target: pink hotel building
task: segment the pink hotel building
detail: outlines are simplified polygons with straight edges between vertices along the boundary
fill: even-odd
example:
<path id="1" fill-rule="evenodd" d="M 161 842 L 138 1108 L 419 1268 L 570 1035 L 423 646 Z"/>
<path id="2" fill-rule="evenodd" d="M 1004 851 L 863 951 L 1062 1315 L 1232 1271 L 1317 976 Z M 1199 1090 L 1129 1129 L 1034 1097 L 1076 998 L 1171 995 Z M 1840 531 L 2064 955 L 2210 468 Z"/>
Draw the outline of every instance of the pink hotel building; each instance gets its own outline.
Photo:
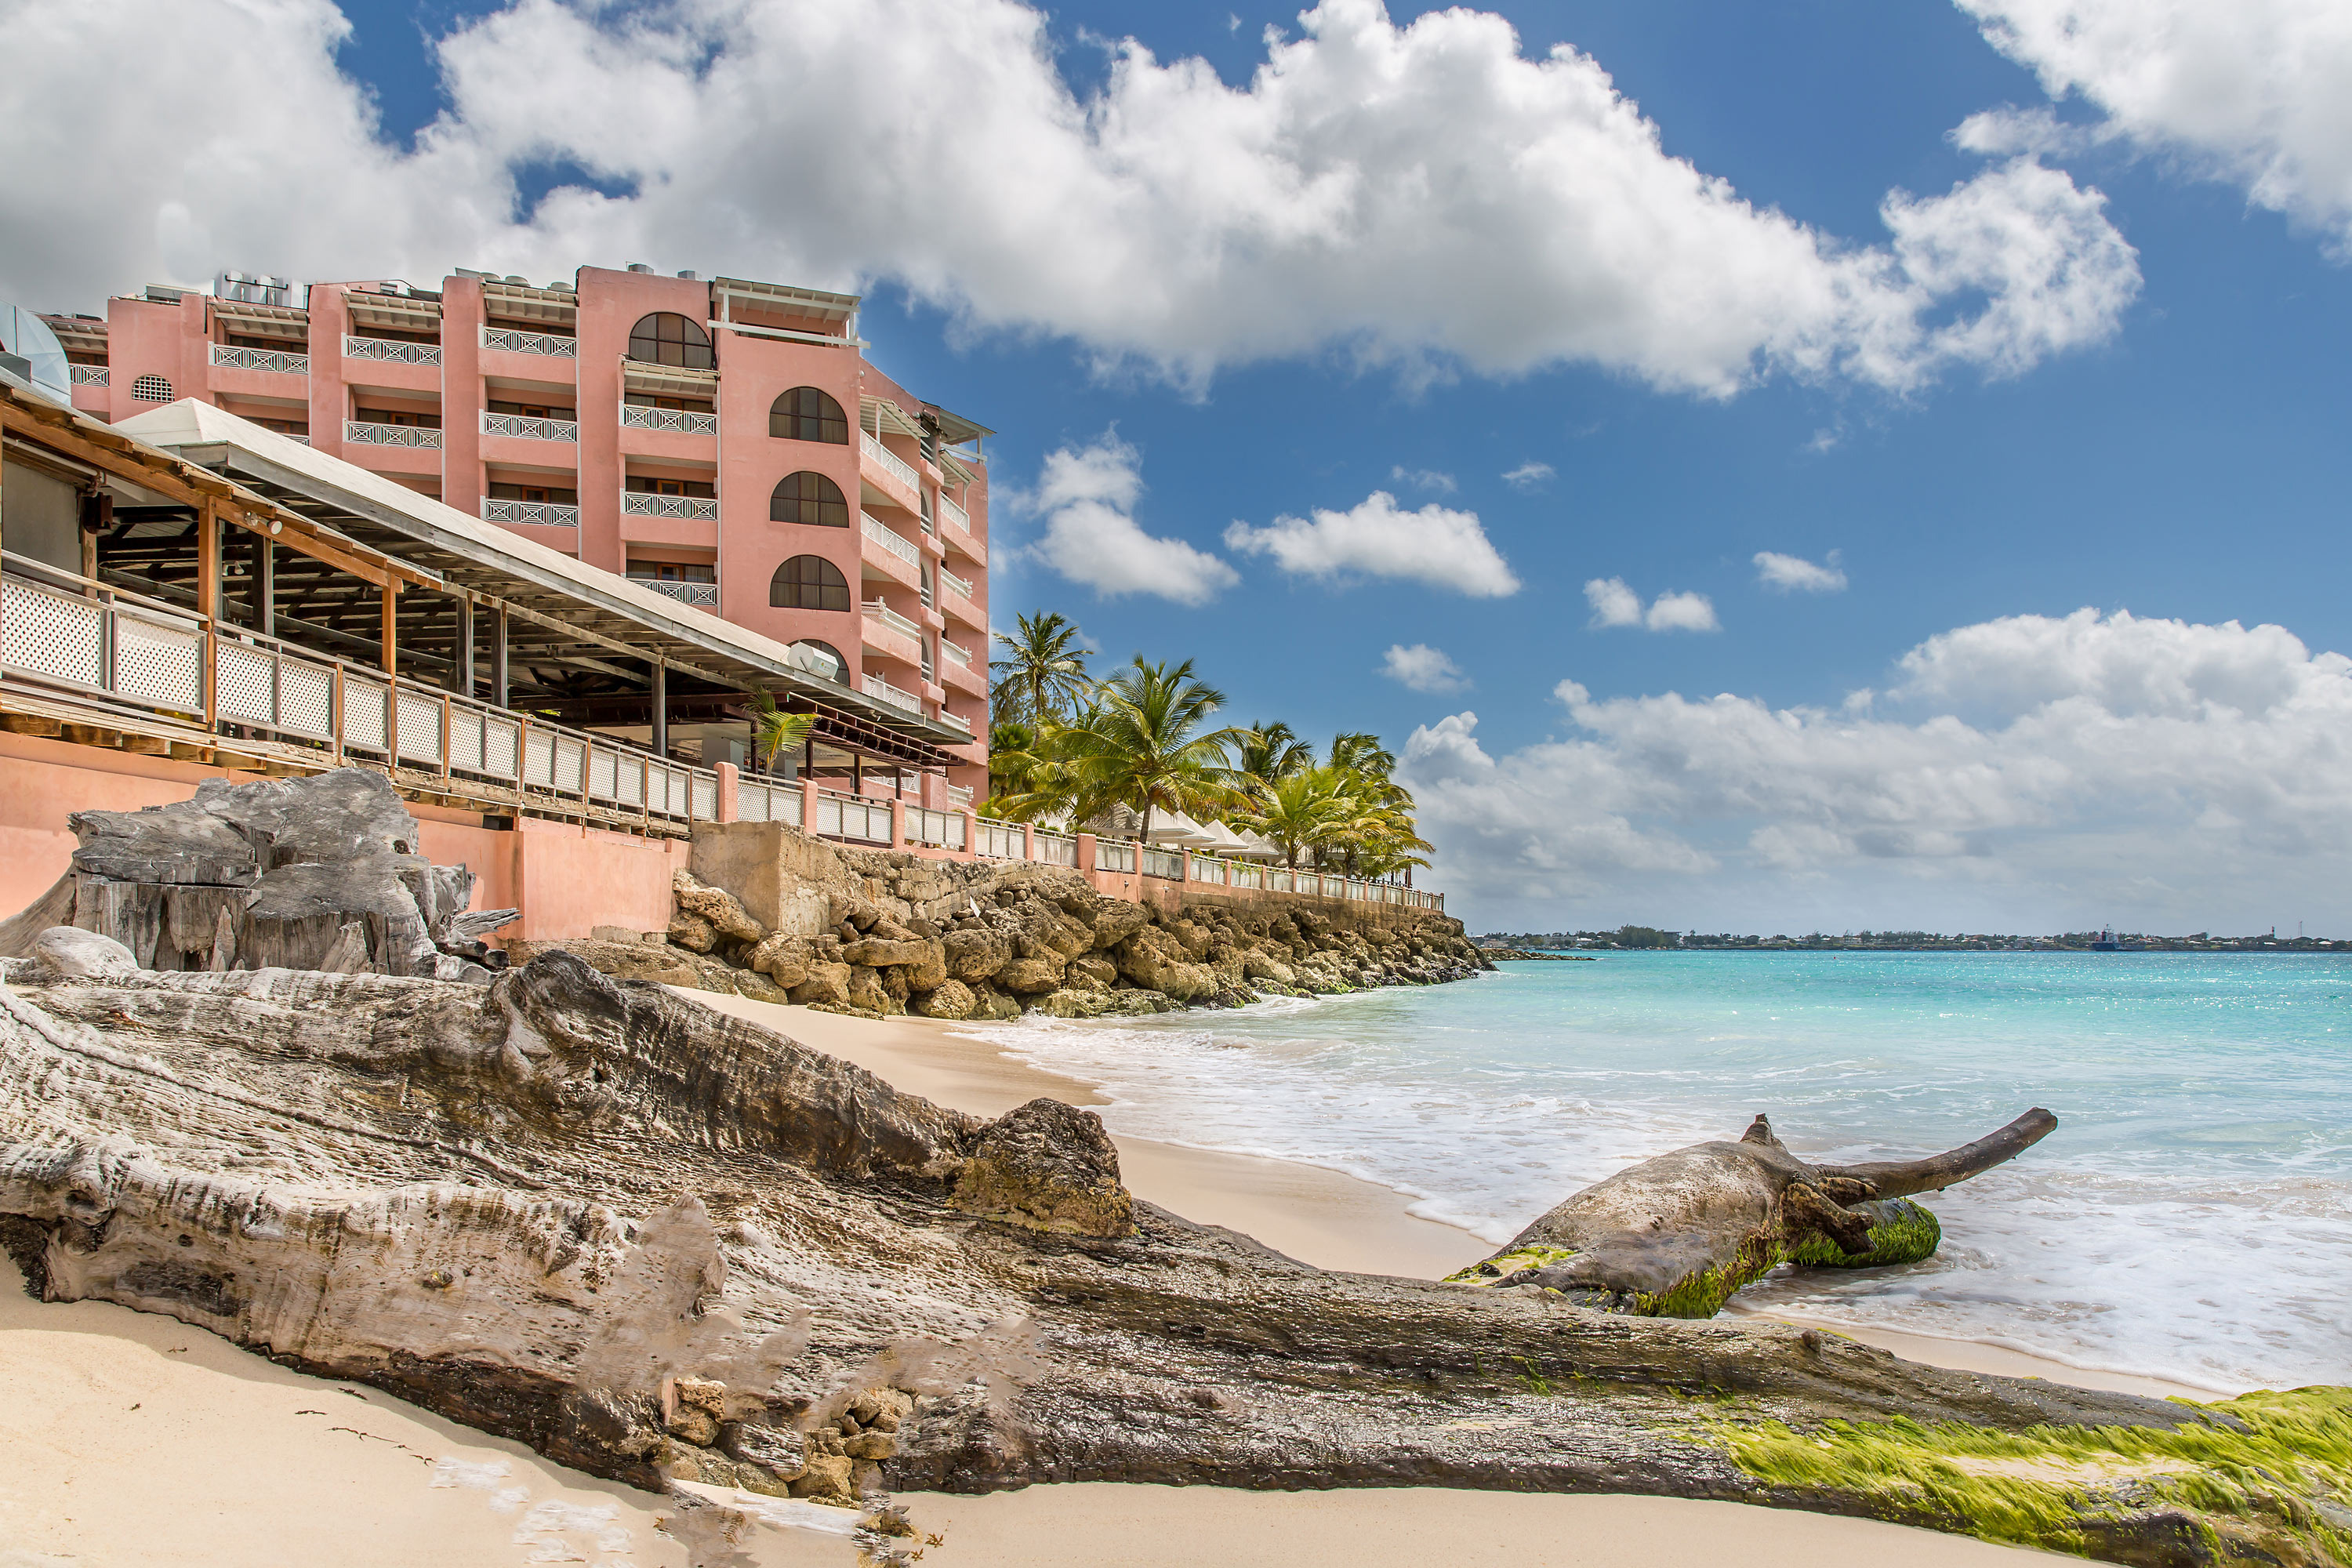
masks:
<path id="1" fill-rule="evenodd" d="M 291 284 L 226 274 L 214 294 L 157 287 L 108 301 L 106 317 L 46 316 L 70 360 L 74 406 L 111 424 L 185 397 L 212 404 L 463 510 L 782 643 L 801 643 L 831 663 L 850 689 L 971 736 L 941 750 L 959 764 L 926 781 L 923 805 L 950 808 L 986 793 L 988 626 L 985 427 L 910 395 L 868 363 L 856 333 L 857 297 L 742 279 L 663 276 L 635 265 L 625 270 L 582 268 L 571 283 L 544 286 L 460 269 L 433 291 L 394 281 Z M 664 714 L 668 748 L 688 761 L 741 763 L 742 713 L 687 700 Z M 805 760 L 819 773 L 857 770 L 860 760 L 814 748 Z"/>

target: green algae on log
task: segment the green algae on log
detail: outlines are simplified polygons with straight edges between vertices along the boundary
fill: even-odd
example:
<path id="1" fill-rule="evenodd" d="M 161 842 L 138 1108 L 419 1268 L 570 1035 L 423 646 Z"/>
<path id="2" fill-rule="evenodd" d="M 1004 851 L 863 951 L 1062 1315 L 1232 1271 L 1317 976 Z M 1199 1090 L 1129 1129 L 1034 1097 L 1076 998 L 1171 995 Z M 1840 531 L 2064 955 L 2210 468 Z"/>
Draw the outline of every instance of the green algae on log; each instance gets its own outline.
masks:
<path id="1" fill-rule="evenodd" d="M 2314 1387 L 2284 1393 L 2263 1391 L 2206 1405 L 2175 1401 L 2212 1419 L 2167 1429 L 2137 1426 L 2058 1426 L 2037 1425 L 2013 1431 L 1955 1423 L 1829 1421 L 1802 1433 L 1778 1422 L 1710 1424 L 1695 1439 L 1722 1448 L 1747 1476 L 1818 1508 L 1822 1493 L 1842 1494 L 1856 1512 L 2015 1545 L 2128 1563 L 2192 1560 L 2307 1565 L 2352 1563 L 2352 1388 Z"/>
<path id="2" fill-rule="evenodd" d="M 1653 1317 L 1711 1318 L 1734 1293 L 1780 1264 L 1853 1268 L 1914 1262 L 1932 1255 L 1942 1237 L 1938 1221 L 1907 1194 L 1943 1188 L 2017 1156 L 2056 1127 L 2056 1117 L 2037 1108 L 1987 1138 L 1956 1150 L 1914 1161 L 1817 1167 L 1790 1153 L 1760 1113 L 1738 1142 L 1714 1142 L 1689 1146 L 1641 1163 L 1573 1195 L 1529 1225 L 1501 1252 L 1451 1277 L 1451 1282 L 1489 1287 L 1535 1285 L 1596 1310 Z"/>

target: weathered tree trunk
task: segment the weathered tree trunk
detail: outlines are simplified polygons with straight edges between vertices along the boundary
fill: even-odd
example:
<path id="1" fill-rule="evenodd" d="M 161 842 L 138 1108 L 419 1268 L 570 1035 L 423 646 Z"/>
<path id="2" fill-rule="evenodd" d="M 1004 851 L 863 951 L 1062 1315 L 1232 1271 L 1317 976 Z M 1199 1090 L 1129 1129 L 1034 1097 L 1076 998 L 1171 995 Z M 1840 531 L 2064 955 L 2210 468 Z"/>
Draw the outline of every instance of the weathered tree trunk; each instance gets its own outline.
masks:
<path id="1" fill-rule="evenodd" d="M 1074 1479 L 1287 1487 L 1418 1484 L 1708 1497 L 1880 1517 L 2147 1564 L 2329 1562 L 2343 1454 L 2251 1399 L 2219 1411 L 1916 1365 L 1818 1331 L 1647 1320 L 1584 1311 L 1541 1289 L 1486 1290 L 1318 1270 L 1118 1194 L 1114 1152 L 1086 1112 L 1032 1107 L 985 1125 L 756 1026 L 553 953 L 479 986 L 370 974 L 147 973 L 98 937 L 68 931 L 37 962 L 0 965 L 0 1237 L 47 1300 L 99 1299 L 170 1314 L 313 1372 L 371 1382 L 588 1470 L 650 1486 L 694 1479 L 824 1498 L 880 1485 L 977 1490 Z M 2063 1488 L 1992 1472 L 1956 1489 L 1935 1446 L 1987 1431 L 2012 1435 L 2029 1461 L 2095 1467 Z"/>
<path id="2" fill-rule="evenodd" d="M 1931 1212 L 1907 1201 L 1907 1194 L 1943 1188 L 2015 1157 L 2057 1127 L 2055 1116 L 2037 1107 L 1986 1139 L 1918 1161 L 1816 1167 L 1791 1155 L 1759 1113 L 1739 1141 L 1694 1144 L 1641 1163 L 1571 1196 L 1530 1224 L 1500 1253 L 1453 1277 L 1455 1282 L 1483 1285 L 1531 1285 L 1562 1293 L 1580 1305 L 1613 1312 L 1682 1318 L 1711 1318 L 1732 1294 L 1781 1262 L 1848 1268 L 1916 1261 L 1934 1253 L 1941 1230 Z"/>

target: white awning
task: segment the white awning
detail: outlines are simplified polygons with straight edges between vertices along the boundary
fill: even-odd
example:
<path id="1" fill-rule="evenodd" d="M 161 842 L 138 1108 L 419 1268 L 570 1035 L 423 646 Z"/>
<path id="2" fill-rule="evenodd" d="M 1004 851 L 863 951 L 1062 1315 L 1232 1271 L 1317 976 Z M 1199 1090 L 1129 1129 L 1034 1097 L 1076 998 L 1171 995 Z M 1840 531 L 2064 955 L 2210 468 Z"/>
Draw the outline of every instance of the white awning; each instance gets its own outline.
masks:
<path id="1" fill-rule="evenodd" d="M 1164 813 L 1155 812 L 1147 839 L 1153 842 L 1176 844 L 1206 847 L 1214 842 L 1200 825 L 1181 812 L 1170 811 Z"/>

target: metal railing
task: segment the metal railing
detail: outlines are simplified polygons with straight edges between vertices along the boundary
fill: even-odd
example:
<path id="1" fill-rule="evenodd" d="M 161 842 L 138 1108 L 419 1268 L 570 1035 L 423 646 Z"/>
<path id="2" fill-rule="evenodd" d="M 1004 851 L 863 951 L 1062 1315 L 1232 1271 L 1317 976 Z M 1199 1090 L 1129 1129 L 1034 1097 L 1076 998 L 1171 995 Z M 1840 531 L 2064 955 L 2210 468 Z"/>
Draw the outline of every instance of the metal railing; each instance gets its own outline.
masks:
<path id="1" fill-rule="evenodd" d="M 1132 840 L 1097 838 L 1096 846 L 1096 867 L 1097 870 L 1122 873 L 1133 873 L 1137 868 L 1137 846 Z"/>
<path id="2" fill-rule="evenodd" d="M 1185 858 L 1181 852 L 1146 845 L 1140 847 L 1140 858 L 1143 874 L 1167 879 L 1182 879 Z"/>
<path id="3" fill-rule="evenodd" d="M 862 531 L 866 538 L 919 570 L 920 564 L 920 552 L 916 545 L 868 514 L 861 512 Z"/>
<path id="4" fill-rule="evenodd" d="M 479 345 L 483 350 L 513 353 L 546 357 L 577 358 L 577 341 L 570 337 L 484 325 L 479 330 Z"/>
<path id="5" fill-rule="evenodd" d="M 1025 858 L 1026 837 L 1021 826 L 986 818 L 977 818 L 975 822 L 976 837 L 975 852 L 982 858 L 1018 861 Z"/>
<path id="6" fill-rule="evenodd" d="M 486 410 L 480 415 L 480 434 L 510 437 L 555 442 L 576 443 L 578 439 L 577 421 L 495 413 Z"/>
<path id="7" fill-rule="evenodd" d="M 443 362 L 440 345 L 346 334 L 341 342 L 345 358 L 417 365 L 438 365 Z"/>
<path id="8" fill-rule="evenodd" d="M 815 832 L 817 836 L 852 839 L 887 846 L 893 843 L 892 803 L 841 795 L 826 789 L 817 792 Z"/>
<path id="9" fill-rule="evenodd" d="M 310 360 L 307 353 L 296 353 L 215 343 L 209 346 L 209 362 L 212 366 L 307 376 L 310 373 Z"/>
<path id="10" fill-rule="evenodd" d="M 897 632 L 919 641 L 922 634 L 921 628 L 916 622 L 888 607 L 886 602 L 877 599 L 863 602 L 864 614 Z"/>
<path id="11" fill-rule="evenodd" d="M 486 498 L 480 503 L 482 520 L 497 523 L 578 528 L 581 510 L 576 504 L 548 503 L 514 500 Z"/>
<path id="12" fill-rule="evenodd" d="M 343 439 L 349 444 L 432 449 L 442 449 L 444 433 L 437 427 L 392 424 L 358 420 L 346 420 Z"/>
<path id="13" fill-rule="evenodd" d="M 919 697 L 895 686 L 877 675 L 868 674 L 864 677 L 862 688 L 866 695 L 891 704 L 919 716 L 922 715 L 922 703 Z"/>
<path id="14" fill-rule="evenodd" d="M 715 521 L 719 513 L 717 499 L 670 495 L 624 489 L 622 497 L 623 515 L 674 519 Z"/>
<path id="15" fill-rule="evenodd" d="M 904 808 L 906 843 L 961 851 L 966 847 L 965 816 L 960 812 L 950 812 L 909 805 Z"/>
<path id="16" fill-rule="evenodd" d="M 696 435 L 716 435 L 718 428 L 716 413 L 666 408 L 625 403 L 621 406 L 619 422 L 622 426 Z"/>
<path id="17" fill-rule="evenodd" d="M 75 386 L 108 387 L 110 383 L 110 367 L 103 365 L 74 364 L 69 367 L 70 384 Z"/>
<path id="18" fill-rule="evenodd" d="M 887 474 L 901 482 L 910 492 L 919 496 L 921 489 L 920 477 L 917 469 L 885 446 L 881 440 L 870 432 L 861 430 L 861 448 L 864 454 Z"/>
<path id="19" fill-rule="evenodd" d="M 667 596 L 681 604 L 715 610 L 719 605 L 719 587 L 715 582 L 691 582 L 638 577 L 632 577 L 630 581 L 636 585 Z"/>
<path id="20" fill-rule="evenodd" d="M 779 822 L 797 827 L 802 825 L 805 793 L 798 782 L 771 783 L 745 776 L 738 784 L 736 821 Z"/>

